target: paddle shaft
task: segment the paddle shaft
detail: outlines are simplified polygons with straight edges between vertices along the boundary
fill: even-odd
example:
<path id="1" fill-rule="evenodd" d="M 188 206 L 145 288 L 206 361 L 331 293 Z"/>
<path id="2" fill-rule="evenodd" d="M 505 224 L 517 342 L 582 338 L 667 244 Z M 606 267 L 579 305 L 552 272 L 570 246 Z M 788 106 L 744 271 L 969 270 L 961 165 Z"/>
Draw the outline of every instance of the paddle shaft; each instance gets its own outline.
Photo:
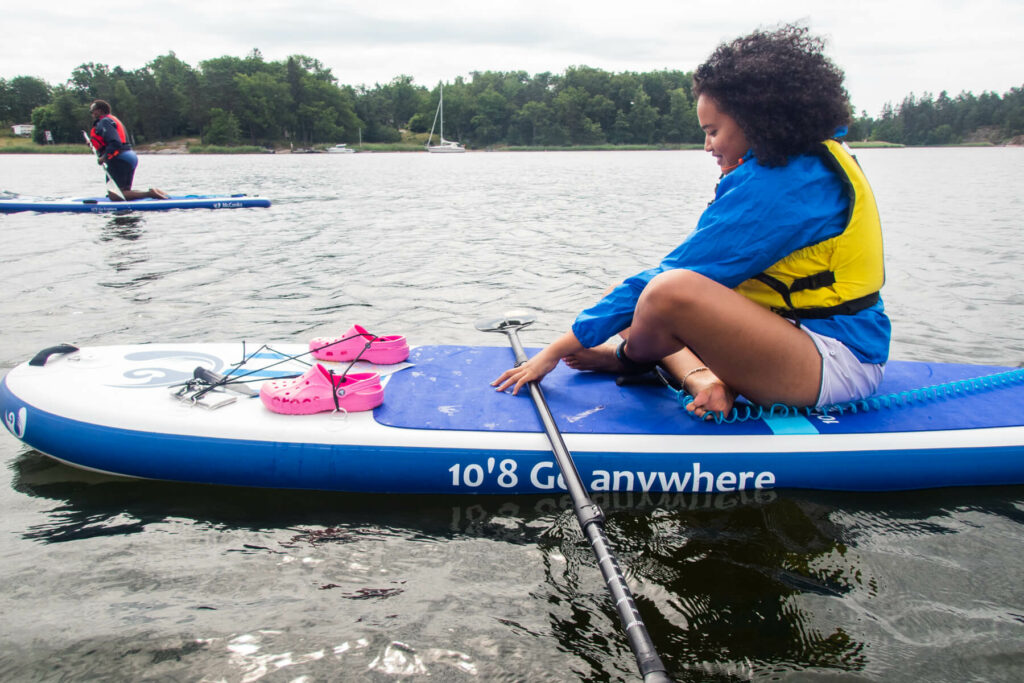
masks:
<path id="1" fill-rule="evenodd" d="M 590 498 L 551 412 L 539 383 L 531 381 L 528 386 L 564 481 L 572 500 L 575 513 L 581 528 L 590 543 L 628 639 L 629 643 L 645 681 L 671 681 L 640 616 L 633 597 L 618 563 L 612 552 L 604 530 L 604 516 L 599 506 Z M 529 360 L 518 337 L 516 327 L 501 330 L 508 336 L 518 365 Z"/>

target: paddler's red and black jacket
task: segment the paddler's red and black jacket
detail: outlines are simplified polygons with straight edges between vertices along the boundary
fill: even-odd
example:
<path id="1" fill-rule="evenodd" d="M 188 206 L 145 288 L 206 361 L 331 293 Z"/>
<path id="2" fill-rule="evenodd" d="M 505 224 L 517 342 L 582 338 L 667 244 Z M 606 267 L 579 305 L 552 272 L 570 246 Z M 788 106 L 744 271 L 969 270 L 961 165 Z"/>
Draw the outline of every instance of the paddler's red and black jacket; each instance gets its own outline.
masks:
<path id="1" fill-rule="evenodd" d="M 111 114 L 107 114 L 96 121 L 90 133 L 90 141 L 97 154 L 106 161 L 114 160 L 122 151 L 133 149 L 127 141 L 126 129 L 119 119 Z"/>

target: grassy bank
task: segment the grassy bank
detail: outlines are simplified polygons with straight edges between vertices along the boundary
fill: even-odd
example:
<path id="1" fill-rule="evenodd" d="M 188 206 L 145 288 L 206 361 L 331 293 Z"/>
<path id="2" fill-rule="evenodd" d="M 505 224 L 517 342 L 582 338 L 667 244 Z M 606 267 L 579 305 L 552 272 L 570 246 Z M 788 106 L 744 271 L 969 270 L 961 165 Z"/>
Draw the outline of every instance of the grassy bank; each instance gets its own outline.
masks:
<path id="1" fill-rule="evenodd" d="M 903 144 L 880 141 L 851 141 L 848 143 L 851 148 L 857 149 L 876 148 L 901 148 L 905 147 Z"/>
<path id="2" fill-rule="evenodd" d="M 187 153 L 192 154 L 258 154 L 267 153 L 271 151 L 266 148 L 258 146 L 229 146 L 207 145 L 188 145 L 186 149 Z"/>
<path id="3" fill-rule="evenodd" d="M 77 144 L 67 144 L 39 145 L 24 137 L 2 136 L 0 140 L 0 153 L 17 154 L 83 154 L 91 152 L 89 147 L 83 143 Z"/>
<path id="4" fill-rule="evenodd" d="M 681 143 L 679 144 L 645 145 L 613 145 L 609 144 L 595 145 L 561 146 L 501 146 L 489 148 L 489 151 L 648 151 L 671 150 L 696 150 L 703 149 L 703 145 L 694 143 Z"/>

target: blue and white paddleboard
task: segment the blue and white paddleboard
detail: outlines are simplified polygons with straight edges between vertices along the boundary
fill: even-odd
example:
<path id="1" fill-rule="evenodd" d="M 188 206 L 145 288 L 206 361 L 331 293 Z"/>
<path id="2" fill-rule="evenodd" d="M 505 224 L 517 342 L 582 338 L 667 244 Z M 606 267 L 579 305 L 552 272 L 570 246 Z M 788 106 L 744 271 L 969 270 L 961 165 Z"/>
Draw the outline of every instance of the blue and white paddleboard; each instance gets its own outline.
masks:
<path id="1" fill-rule="evenodd" d="M 270 199 L 242 194 L 233 195 L 198 195 L 176 196 L 163 200 L 150 199 L 150 198 L 126 201 L 111 201 L 106 197 L 76 198 L 60 200 L 53 200 L 18 198 L 0 198 L 0 213 L 11 213 L 27 211 L 40 212 L 64 212 L 103 213 L 137 211 L 161 211 L 177 209 L 226 209 L 264 207 L 270 207 Z"/>
<path id="2" fill-rule="evenodd" d="M 0 385 L 0 407 L 7 430 L 30 447 L 74 466 L 129 477 L 242 486 L 363 492 L 474 493 L 548 493 L 563 490 L 557 466 L 528 392 L 516 397 L 495 392 L 488 383 L 514 362 L 508 347 L 422 346 L 414 348 L 408 364 L 376 367 L 386 375 L 384 404 L 372 412 L 296 416 L 271 413 L 258 398 L 219 389 L 195 404 L 181 400 L 181 385 L 197 368 L 257 380 L 302 373 L 309 366 L 290 357 L 306 351 L 303 345 L 281 344 L 258 350 L 252 343 L 219 344 L 155 344 L 64 349 L 41 364 L 24 363 L 9 372 Z M 876 404 L 892 406 L 837 414 L 763 418 L 727 424 L 696 421 L 679 406 L 667 388 L 650 385 L 618 386 L 610 375 L 575 372 L 561 365 L 542 382 L 547 399 L 585 485 L 592 490 L 695 492 L 779 488 L 802 488 L 862 491 L 1024 483 L 1024 370 L 1001 367 L 892 361 Z M 937 384 L 947 390 L 907 393 Z"/>

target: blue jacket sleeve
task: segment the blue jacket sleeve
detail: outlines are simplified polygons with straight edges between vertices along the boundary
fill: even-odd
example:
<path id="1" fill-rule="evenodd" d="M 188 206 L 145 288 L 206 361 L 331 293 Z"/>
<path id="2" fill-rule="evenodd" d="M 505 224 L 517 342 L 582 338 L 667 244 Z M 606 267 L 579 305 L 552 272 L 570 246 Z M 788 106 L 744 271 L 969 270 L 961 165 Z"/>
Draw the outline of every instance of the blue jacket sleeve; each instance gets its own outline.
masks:
<path id="1" fill-rule="evenodd" d="M 630 325 L 636 304 L 645 287 L 660 273 L 675 269 L 692 270 L 730 288 L 759 273 L 793 251 L 836 235 L 844 229 L 848 200 L 838 178 L 815 157 L 794 157 L 787 166 L 773 168 L 761 167 L 752 158 L 720 181 L 714 201 L 701 216 L 696 227 L 683 243 L 664 257 L 659 265 L 628 278 L 597 303 L 579 314 L 571 328 L 583 346 L 595 347 Z"/>

